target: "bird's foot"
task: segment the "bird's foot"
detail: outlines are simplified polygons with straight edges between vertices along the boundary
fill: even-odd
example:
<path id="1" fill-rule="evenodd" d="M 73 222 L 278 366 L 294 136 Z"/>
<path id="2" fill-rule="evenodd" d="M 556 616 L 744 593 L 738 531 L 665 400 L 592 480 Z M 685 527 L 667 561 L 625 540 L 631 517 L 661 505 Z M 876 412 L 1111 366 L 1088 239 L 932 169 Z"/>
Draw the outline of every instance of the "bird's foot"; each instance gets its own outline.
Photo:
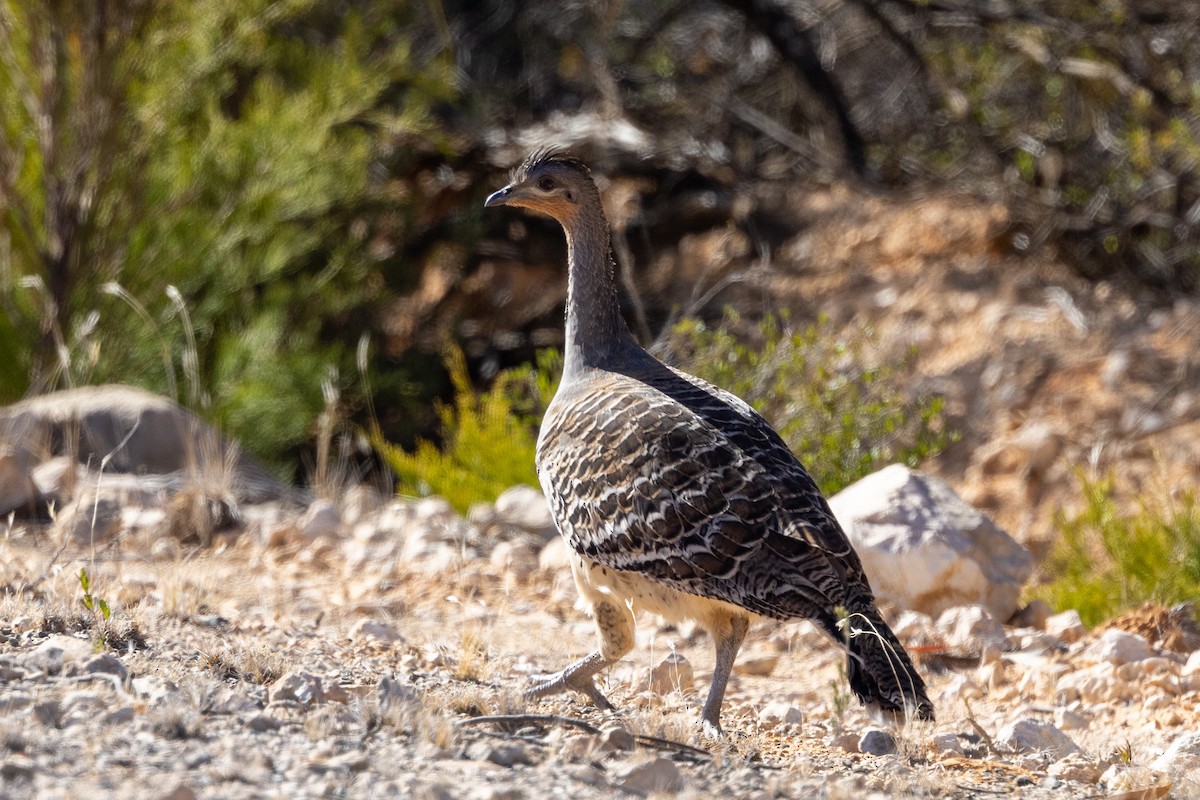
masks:
<path id="1" fill-rule="evenodd" d="M 718 720 L 701 719 L 701 737 L 707 741 L 720 742 L 726 739 L 725 733 L 721 727 Z"/>
<path id="2" fill-rule="evenodd" d="M 525 693 L 525 698 L 534 699 L 571 690 L 579 692 L 587 697 L 596 708 L 609 711 L 615 707 L 598 689 L 592 675 L 573 672 L 568 668 L 557 673 L 536 677 Z"/>

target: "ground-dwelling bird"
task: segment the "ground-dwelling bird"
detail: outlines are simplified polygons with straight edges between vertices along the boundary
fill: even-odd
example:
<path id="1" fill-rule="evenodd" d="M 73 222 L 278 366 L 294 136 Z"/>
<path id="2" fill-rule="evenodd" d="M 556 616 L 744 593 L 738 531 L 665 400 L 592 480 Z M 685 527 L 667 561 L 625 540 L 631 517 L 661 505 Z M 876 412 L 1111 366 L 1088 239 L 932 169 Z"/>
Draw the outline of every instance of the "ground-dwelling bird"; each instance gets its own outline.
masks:
<path id="1" fill-rule="evenodd" d="M 860 700 L 883 711 L 932 721 L 934 712 L 923 682 L 904 649 L 879 614 L 861 563 L 814 481 L 772 427 L 746 403 L 730 393 L 660 362 L 636 343 L 620 315 L 608 226 L 597 187 L 584 163 L 555 151 L 538 151 L 514 171 L 510 184 L 487 198 L 485 206 L 511 205 L 553 217 L 564 228 L 568 249 L 568 286 L 564 374 L 541 425 L 536 454 L 538 474 L 559 530 L 574 552 L 573 578 L 598 627 L 599 649 L 555 674 L 539 678 L 527 694 L 536 697 L 573 688 L 601 708 L 612 707 L 595 685 L 594 675 L 629 652 L 634 643 L 634 608 L 672 619 L 693 619 L 710 632 L 717 648 L 711 687 L 701 715 L 705 731 L 720 734 L 720 714 L 728 678 L 750 622 L 758 617 L 812 620 L 846 648 L 848 684 Z"/>

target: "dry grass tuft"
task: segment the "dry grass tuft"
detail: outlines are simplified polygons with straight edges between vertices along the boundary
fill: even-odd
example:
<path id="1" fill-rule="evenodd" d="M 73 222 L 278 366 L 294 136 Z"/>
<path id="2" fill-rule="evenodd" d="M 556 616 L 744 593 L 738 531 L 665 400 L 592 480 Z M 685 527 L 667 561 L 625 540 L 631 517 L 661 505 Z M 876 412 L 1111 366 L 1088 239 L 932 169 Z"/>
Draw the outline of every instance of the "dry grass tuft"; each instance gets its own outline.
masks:
<path id="1" fill-rule="evenodd" d="M 223 680 L 243 681 L 254 684 L 261 685 L 272 683 L 284 674 L 286 666 L 285 660 L 279 652 L 265 644 L 256 642 L 249 645 L 222 646 L 213 651 L 201 652 L 199 656 L 202 666 Z"/>
<path id="2" fill-rule="evenodd" d="M 166 505 L 166 515 L 162 529 L 162 534 L 184 545 L 212 546 L 214 535 L 242 525 L 242 515 L 234 496 L 226 491 L 214 490 L 197 485 L 182 490 L 174 495 Z"/>

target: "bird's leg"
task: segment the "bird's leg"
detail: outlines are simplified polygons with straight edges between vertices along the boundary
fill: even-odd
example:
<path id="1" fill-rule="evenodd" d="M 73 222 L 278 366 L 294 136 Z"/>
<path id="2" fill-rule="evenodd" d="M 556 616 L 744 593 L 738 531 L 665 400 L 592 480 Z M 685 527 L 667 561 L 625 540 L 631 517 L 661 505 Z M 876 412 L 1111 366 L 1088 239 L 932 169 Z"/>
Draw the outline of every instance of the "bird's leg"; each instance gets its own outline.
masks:
<path id="1" fill-rule="evenodd" d="M 571 689 L 581 692 L 598 708 L 608 710 L 614 707 L 595 686 L 594 677 L 596 673 L 615 662 L 632 649 L 634 641 L 634 622 L 632 613 L 626 604 L 601 592 L 594 592 L 589 589 L 587 596 L 592 602 L 592 613 L 596 622 L 600 648 L 588 656 L 556 673 L 539 679 L 526 692 L 526 697 L 534 698 Z M 581 589 L 586 588 L 586 584 L 581 584 Z"/>
<path id="2" fill-rule="evenodd" d="M 708 737 L 716 739 L 723 737 L 719 719 L 727 684 L 735 659 L 749 627 L 749 620 L 746 616 L 730 615 L 722 624 L 714 625 L 711 632 L 715 640 L 716 650 L 715 663 L 710 690 L 701 715 L 703 733 Z"/>
<path id="3" fill-rule="evenodd" d="M 537 679 L 525 693 L 526 698 L 535 698 L 573 689 L 582 693 L 598 708 L 605 710 L 612 709 L 612 705 L 596 687 L 594 679 L 595 674 L 612 663 L 600 651 L 596 651 L 556 673 Z"/>

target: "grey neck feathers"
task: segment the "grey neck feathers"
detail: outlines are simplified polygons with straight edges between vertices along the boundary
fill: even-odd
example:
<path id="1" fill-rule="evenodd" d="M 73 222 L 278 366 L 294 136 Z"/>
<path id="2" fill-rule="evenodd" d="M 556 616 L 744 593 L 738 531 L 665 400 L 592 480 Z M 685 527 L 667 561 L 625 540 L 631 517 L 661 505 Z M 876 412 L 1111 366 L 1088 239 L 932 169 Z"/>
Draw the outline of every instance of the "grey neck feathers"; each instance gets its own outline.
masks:
<path id="1" fill-rule="evenodd" d="M 568 286 L 566 334 L 565 372 L 570 373 L 585 367 L 603 368 L 616 365 L 640 351 L 620 314 L 608 226 L 597 194 L 588 198 L 571 223 L 564 226 L 568 248 Z"/>

